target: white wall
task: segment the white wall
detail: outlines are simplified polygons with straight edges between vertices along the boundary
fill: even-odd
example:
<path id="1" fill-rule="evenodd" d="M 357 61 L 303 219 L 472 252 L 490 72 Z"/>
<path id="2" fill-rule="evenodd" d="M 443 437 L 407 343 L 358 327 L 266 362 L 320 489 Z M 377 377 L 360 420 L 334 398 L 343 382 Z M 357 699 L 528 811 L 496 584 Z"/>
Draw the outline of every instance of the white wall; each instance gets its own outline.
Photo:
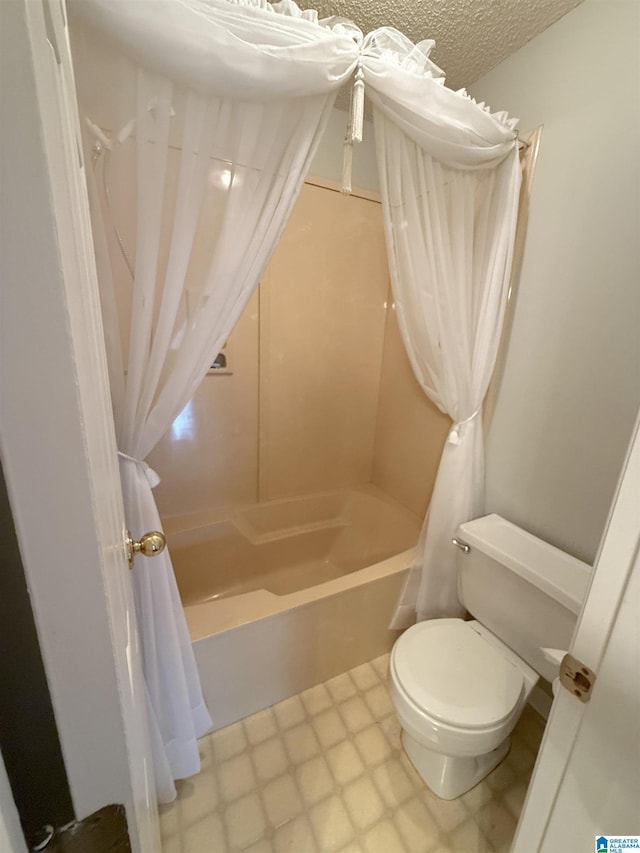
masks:
<path id="1" fill-rule="evenodd" d="M 635 0 L 588 0 L 475 84 L 471 94 L 519 117 L 523 131 L 545 124 L 535 179 L 526 248 L 507 360 L 487 445 L 487 511 L 495 511 L 584 560 L 594 559 L 640 400 L 640 285 L 639 160 L 640 143 L 639 50 L 640 4 Z"/>

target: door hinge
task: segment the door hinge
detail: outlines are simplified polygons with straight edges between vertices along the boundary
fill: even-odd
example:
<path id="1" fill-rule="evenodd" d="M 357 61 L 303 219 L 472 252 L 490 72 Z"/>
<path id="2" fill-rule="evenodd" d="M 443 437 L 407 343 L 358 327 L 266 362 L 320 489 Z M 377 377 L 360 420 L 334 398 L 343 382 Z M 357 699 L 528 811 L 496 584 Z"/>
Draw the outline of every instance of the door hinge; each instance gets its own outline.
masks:
<path id="1" fill-rule="evenodd" d="M 560 682 L 566 689 L 578 698 L 581 702 L 585 703 L 589 701 L 591 697 L 591 693 L 596 679 L 596 674 L 584 664 L 569 654 L 565 654 L 560 666 Z"/>

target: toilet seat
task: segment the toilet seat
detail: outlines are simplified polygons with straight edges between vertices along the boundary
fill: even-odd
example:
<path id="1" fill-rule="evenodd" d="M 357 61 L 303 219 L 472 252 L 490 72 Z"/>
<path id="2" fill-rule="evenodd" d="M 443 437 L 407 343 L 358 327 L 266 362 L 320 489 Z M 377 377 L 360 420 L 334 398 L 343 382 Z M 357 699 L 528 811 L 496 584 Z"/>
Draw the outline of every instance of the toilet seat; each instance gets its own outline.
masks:
<path id="1" fill-rule="evenodd" d="M 419 623 L 411 627 L 399 638 L 393 650 L 393 673 L 401 690 L 421 712 L 447 726 L 465 729 L 484 729 L 498 726 L 510 716 L 519 702 L 525 686 L 522 672 L 468 623 L 460 619 L 436 619 Z"/>

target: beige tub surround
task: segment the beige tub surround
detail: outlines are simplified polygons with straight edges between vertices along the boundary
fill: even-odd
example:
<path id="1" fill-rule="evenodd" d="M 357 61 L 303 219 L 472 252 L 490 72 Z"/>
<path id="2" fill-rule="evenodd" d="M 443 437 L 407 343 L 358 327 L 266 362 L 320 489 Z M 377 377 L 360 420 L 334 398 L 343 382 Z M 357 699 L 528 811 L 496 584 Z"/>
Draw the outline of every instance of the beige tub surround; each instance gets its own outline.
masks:
<path id="1" fill-rule="evenodd" d="M 231 512 L 223 510 L 166 520 L 165 526 L 206 699 L 215 710 L 215 728 L 227 725 L 389 650 L 398 634 L 387 627 L 411 562 L 420 527 L 419 518 L 373 486 L 273 501 Z"/>
<path id="2" fill-rule="evenodd" d="M 374 445 L 389 282 L 380 203 L 353 196 L 347 198 L 329 189 L 306 184 L 272 260 L 260 292 L 260 426 L 259 501 L 370 483 Z"/>
<path id="3" fill-rule="evenodd" d="M 389 291 L 384 345 L 378 402 L 372 472 L 372 481 L 376 486 L 422 518 L 426 514 L 444 444 L 451 425 L 451 418 L 443 413 L 428 397 L 420 386 L 411 367 L 399 329 L 393 297 Z"/>
<path id="4" fill-rule="evenodd" d="M 422 517 L 429 501 L 442 448 L 450 422 L 425 395 L 414 376 L 401 339 L 390 290 L 380 202 L 371 191 L 344 197 L 333 182 L 309 177 L 266 274 L 230 336 L 227 349 L 229 372 L 208 374 L 191 401 L 154 450 L 149 461 L 163 478 L 155 492 L 163 518 L 205 512 L 212 507 L 241 507 L 257 502 L 358 486 L 370 482 Z"/>
<path id="5" fill-rule="evenodd" d="M 163 517 L 199 512 L 212 506 L 229 505 L 241 506 L 255 502 L 257 495 L 258 445 L 258 361 L 259 295 L 256 291 L 249 301 L 233 331 L 225 351 L 228 361 L 228 372 L 210 372 L 203 380 L 192 399 L 149 456 L 150 464 L 162 474 L 162 480 L 155 490 L 155 495 Z"/>

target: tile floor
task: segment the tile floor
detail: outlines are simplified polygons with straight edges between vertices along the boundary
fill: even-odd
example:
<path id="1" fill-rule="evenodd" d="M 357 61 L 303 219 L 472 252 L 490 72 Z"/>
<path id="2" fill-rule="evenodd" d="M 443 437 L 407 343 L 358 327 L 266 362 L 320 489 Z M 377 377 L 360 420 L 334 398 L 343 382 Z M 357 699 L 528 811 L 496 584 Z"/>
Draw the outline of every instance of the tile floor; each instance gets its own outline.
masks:
<path id="1" fill-rule="evenodd" d="M 514 733 L 510 755 L 489 777 L 457 801 L 438 800 L 426 787 L 401 749 L 399 728 L 386 686 L 387 654 L 206 737 L 201 740 L 202 773 L 178 784 L 177 802 L 161 808 L 163 853 L 412 853 L 508 851 L 543 732 L 543 719 L 527 707 Z"/>

